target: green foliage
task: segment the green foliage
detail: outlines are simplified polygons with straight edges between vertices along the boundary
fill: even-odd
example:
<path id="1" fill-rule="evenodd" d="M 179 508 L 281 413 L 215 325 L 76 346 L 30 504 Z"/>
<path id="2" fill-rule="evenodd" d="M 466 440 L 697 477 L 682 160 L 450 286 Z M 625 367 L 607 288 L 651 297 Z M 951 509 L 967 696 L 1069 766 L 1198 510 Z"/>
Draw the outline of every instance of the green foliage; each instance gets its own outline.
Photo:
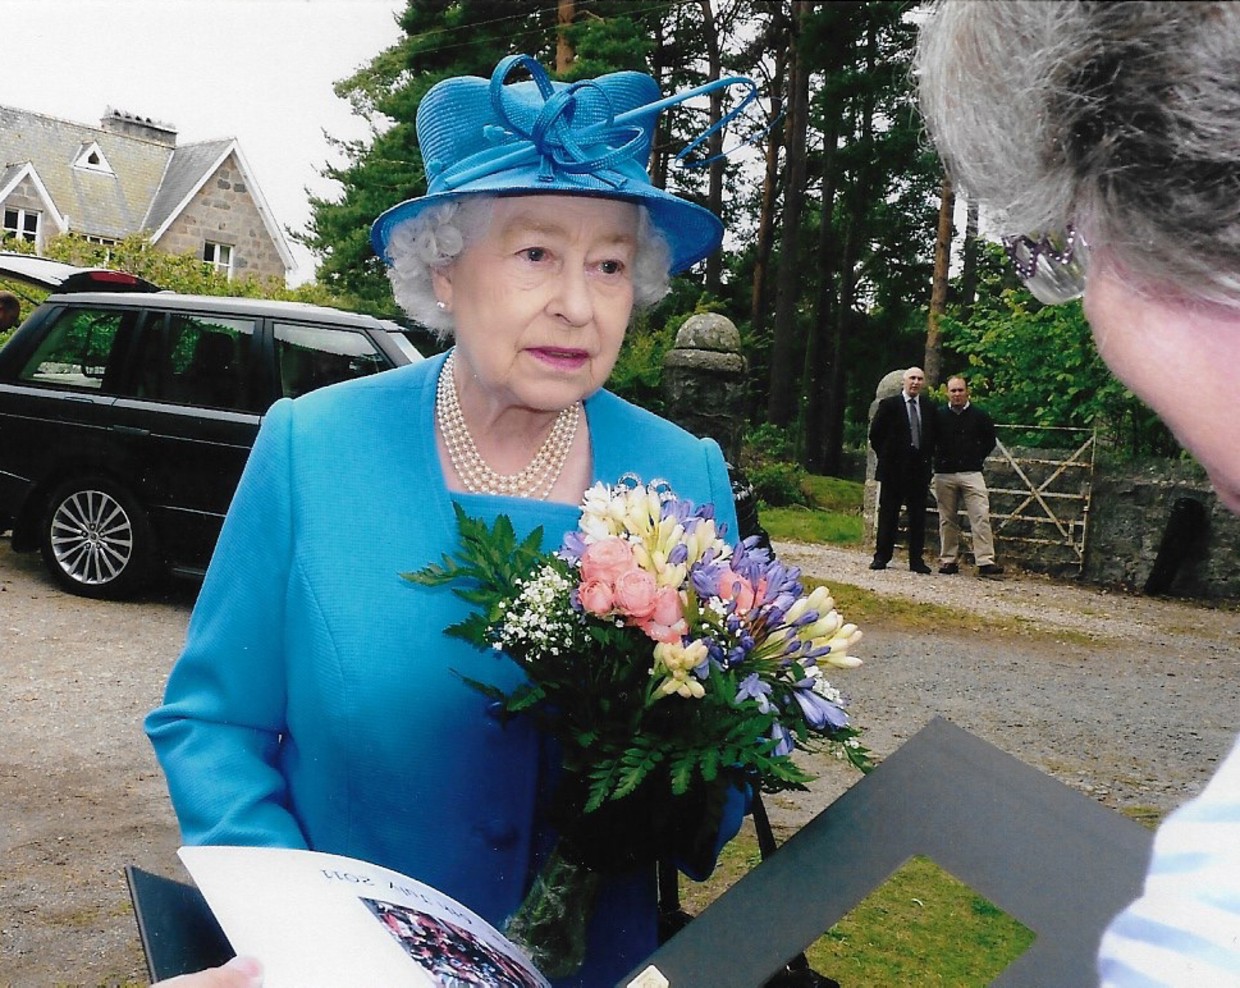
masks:
<path id="1" fill-rule="evenodd" d="M 858 482 L 837 477 L 817 475 L 808 475 L 802 485 L 807 492 L 815 509 L 860 517 L 863 509 L 864 484 Z"/>
<path id="2" fill-rule="evenodd" d="M 675 342 L 675 330 L 669 325 L 654 327 L 648 317 L 639 317 L 627 332 L 616 364 L 606 386 L 623 398 L 657 414 L 663 412 L 665 404 L 662 388 L 662 374 L 665 355 Z"/>
<path id="3" fill-rule="evenodd" d="M 806 474 L 799 486 L 807 503 L 787 506 L 764 506 L 761 515 L 761 523 L 773 540 L 815 544 L 859 545 L 863 538 L 862 502 L 864 485 L 839 478 Z"/>
<path id="4" fill-rule="evenodd" d="M 745 435 L 740 455 L 741 465 L 747 478 L 753 486 L 758 499 L 765 506 L 809 505 L 809 496 L 803 488 L 807 472 L 796 460 L 789 431 L 769 424 L 762 424 Z"/>
<path id="5" fill-rule="evenodd" d="M 807 474 L 804 468 L 797 463 L 784 461 L 777 461 L 759 464 L 747 470 L 746 475 L 752 484 L 758 499 L 764 507 L 771 506 L 808 505 L 809 499 L 803 488 L 803 483 Z"/>
<path id="6" fill-rule="evenodd" d="M 171 254 L 153 245 L 146 234 L 131 235 L 114 244 L 106 245 L 87 241 L 83 237 L 70 233 L 51 238 L 44 247 L 44 256 L 81 267 L 99 267 L 126 272 L 145 279 L 167 290 L 180 293 L 277 299 L 339 306 L 340 302 L 319 285 L 309 284 L 291 288 L 277 276 L 257 277 L 236 276 L 230 279 L 224 273 L 192 254 Z"/>
<path id="7" fill-rule="evenodd" d="M 1006 287 L 1002 279 L 992 274 L 983 280 L 976 303 L 966 319 L 956 310 L 942 319 L 944 343 L 968 365 L 962 368 L 945 366 L 946 374 L 961 372 L 969 379 L 971 393 L 999 423 L 1050 427 L 1099 428 L 1102 442 L 1131 456 L 1176 454 L 1179 447 L 1155 415 L 1113 376 L 1098 354 L 1080 302 L 1043 307 L 1023 288 Z M 1000 249 L 990 244 L 992 254 Z"/>

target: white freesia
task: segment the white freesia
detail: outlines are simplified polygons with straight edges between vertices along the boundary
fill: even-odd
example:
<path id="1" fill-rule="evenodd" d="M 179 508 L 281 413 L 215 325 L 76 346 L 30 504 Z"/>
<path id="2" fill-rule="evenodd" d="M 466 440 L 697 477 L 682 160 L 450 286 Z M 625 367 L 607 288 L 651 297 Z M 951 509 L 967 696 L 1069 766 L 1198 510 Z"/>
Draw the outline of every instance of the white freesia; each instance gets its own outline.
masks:
<path id="1" fill-rule="evenodd" d="M 664 680 L 657 688 L 659 694 L 665 696 L 676 694 L 686 698 L 702 698 L 706 693 L 701 682 L 692 675 L 692 670 L 706 660 L 708 653 L 707 645 L 700 640 L 694 640 L 686 645 L 660 642 L 654 648 L 655 664 L 651 675 L 664 674 Z"/>

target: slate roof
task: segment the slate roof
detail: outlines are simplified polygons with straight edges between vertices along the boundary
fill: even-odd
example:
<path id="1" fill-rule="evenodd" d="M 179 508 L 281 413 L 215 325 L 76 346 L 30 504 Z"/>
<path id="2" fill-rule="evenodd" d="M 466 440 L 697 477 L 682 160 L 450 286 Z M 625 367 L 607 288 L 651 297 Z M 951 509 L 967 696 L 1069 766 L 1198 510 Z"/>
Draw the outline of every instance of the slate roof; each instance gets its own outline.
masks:
<path id="1" fill-rule="evenodd" d="M 235 142 L 228 140 L 218 140 L 186 145 L 174 149 L 168 161 L 162 182 L 151 202 L 144 223 L 148 229 L 161 229 L 189 196 L 193 194 L 205 179 L 209 177 L 225 156 L 234 148 Z"/>

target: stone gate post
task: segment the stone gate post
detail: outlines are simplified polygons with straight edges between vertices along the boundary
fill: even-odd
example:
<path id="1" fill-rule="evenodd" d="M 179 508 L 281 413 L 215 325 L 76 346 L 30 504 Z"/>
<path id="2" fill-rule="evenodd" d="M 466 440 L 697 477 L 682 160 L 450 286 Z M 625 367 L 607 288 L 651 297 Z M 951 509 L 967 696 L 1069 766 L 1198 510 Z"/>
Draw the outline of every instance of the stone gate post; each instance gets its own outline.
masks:
<path id="1" fill-rule="evenodd" d="M 736 465 L 740 453 L 746 362 L 741 352 L 740 333 L 731 319 L 717 313 L 698 313 L 687 319 L 678 332 L 674 346 L 664 357 L 663 389 L 667 407 L 667 417 L 695 435 L 711 437 L 719 443 L 728 462 Z"/>

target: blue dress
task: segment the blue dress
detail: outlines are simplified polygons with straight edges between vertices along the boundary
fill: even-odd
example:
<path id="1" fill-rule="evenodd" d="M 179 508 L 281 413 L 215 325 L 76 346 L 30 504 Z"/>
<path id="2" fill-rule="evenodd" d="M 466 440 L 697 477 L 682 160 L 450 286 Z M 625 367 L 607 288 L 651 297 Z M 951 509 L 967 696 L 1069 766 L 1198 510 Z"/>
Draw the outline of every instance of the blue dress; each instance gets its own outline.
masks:
<path id="1" fill-rule="evenodd" d="M 267 415 L 226 521 L 189 625 L 186 645 L 170 676 L 164 701 L 146 720 L 186 842 L 296 847 L 349 855 L 394 869 L 444 890 L 498 927 L 520 902 L 550 837 L 537 824 L 535 805 L 541 779 L 539 739 L 525 722 L 500 723 L 462 676 L 510 687 L 519 675 L 515 663 L 441 634 L 467 611 L 450 589 L 420 587 L 401 578 L 456 549 L 455 500 L 477 518 L 508 514 L 520 536 L 543 525 L 545 548 L 553 548 L 579 518 L 574 505 L 448 492 L 435 450 L 434 391 L 442 358 L 435 359 L 280 402 Z M 668 481 L 679 496 L 714 505 L 731 541 L 737 526 L 729 480 L 719 447 L 601 390 L 586 401 L 595 479 L 613 483 L 627 472 Z M 585 968 L 561 985 L 610 986 L 654 950 L 656 914 L 653 869 L 610 880 L 601 892 Z"/>

